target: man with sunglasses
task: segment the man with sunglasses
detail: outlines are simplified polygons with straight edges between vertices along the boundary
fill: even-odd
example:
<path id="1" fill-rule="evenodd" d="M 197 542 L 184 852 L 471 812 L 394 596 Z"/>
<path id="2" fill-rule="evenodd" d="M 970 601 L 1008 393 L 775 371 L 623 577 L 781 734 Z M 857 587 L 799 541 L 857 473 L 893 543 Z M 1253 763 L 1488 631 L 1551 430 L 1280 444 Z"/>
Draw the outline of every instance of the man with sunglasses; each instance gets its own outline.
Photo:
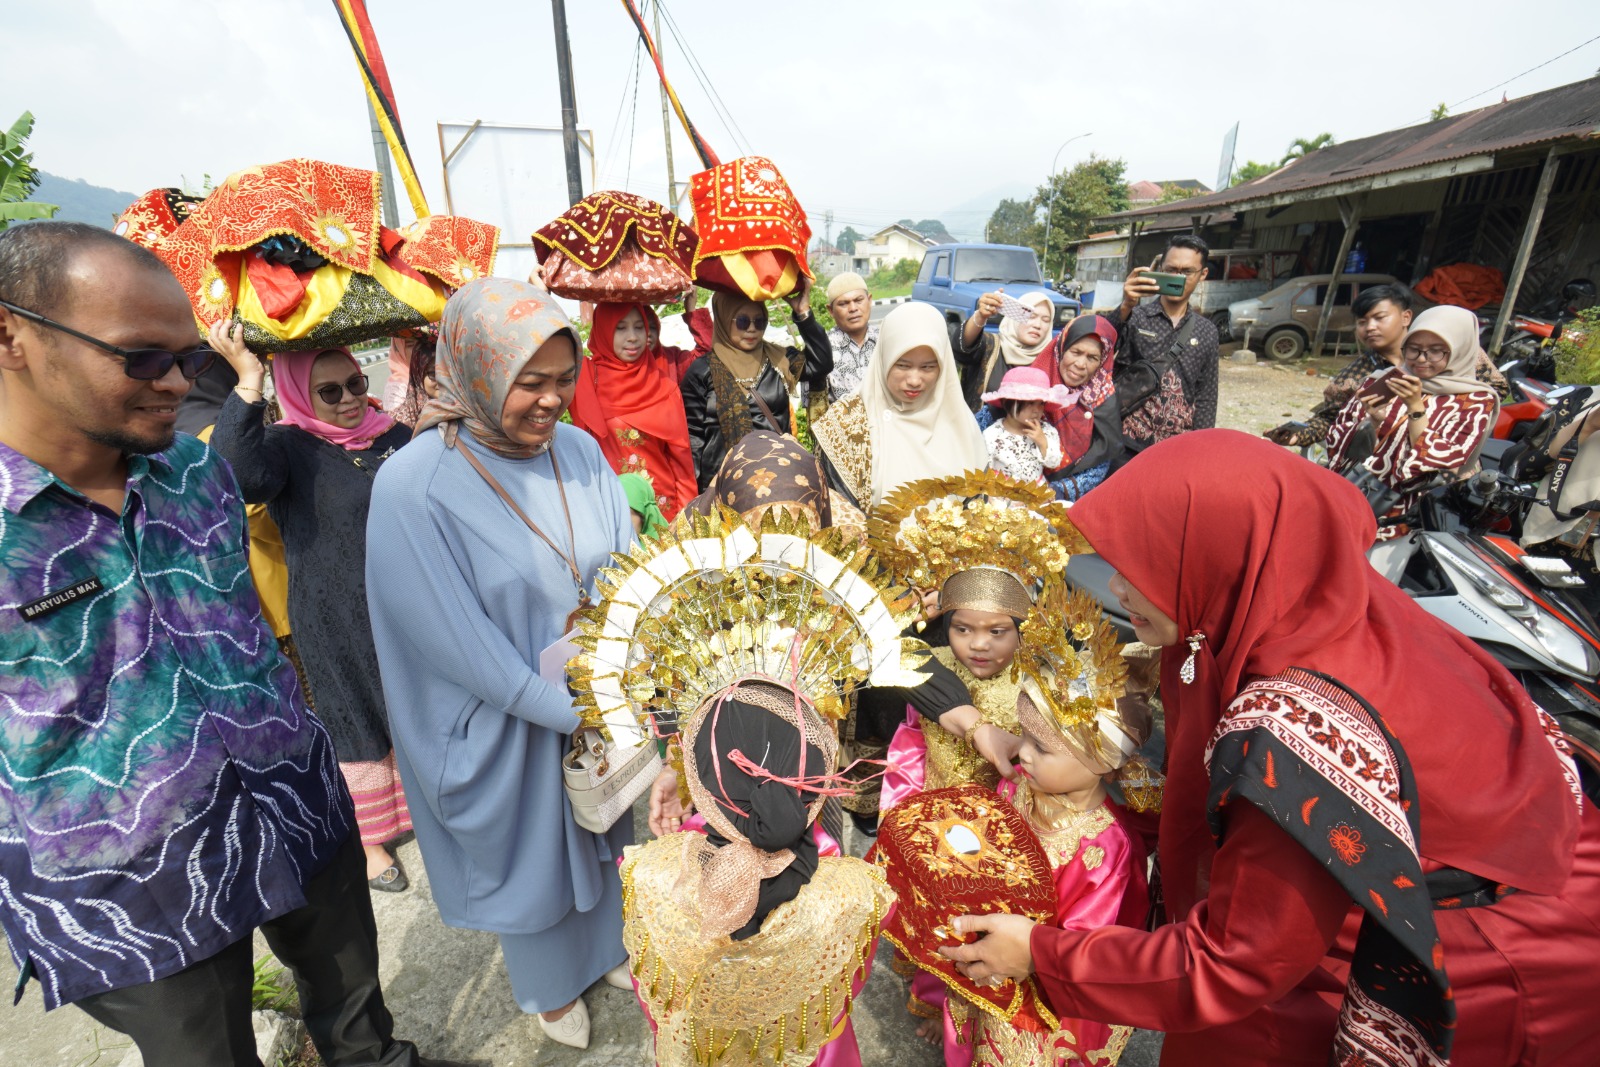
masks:
<path id="1" fill-rule="evenodd" d="M 76 223 L 36 222 L 0 232 L 0 557 L 0 693 L 5 709 L 0 742 L 0 920 L 19 971 L 18 996 L 35 980 L 47 1009 L 73 1002 L 99 1022 L 132 1037 L 147 1063 L 169 1065 L 256 1064 L 251 1018 L 252 931 L 257 926 L 297 979 L 306 1024 L 326 1063 L 342 1065 L 422 1063 L 412 1045 L 395 1041 L 377 976 L 376 934 L 352 809 L 326 733 L 305 707 L 293 670 L 278 654 L 248 578 L 245 516 L 232 473 L 207 445 L 174 431 L 178 405 L 215 355 L 199 343 L 190 305 L 177 281 L 151 253 L 105 230 Z"/>

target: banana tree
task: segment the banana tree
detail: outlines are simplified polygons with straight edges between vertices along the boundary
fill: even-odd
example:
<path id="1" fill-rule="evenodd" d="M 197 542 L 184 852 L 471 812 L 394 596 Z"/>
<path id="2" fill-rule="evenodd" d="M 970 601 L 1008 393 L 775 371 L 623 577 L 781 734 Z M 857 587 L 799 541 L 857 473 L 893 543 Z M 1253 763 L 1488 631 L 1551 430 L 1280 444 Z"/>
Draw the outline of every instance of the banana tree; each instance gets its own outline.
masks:
<path id="1" fill-rule="evenodd" d="M 25 112 L 8 130 L 0 135 L 0 230 L 4 230 L 10 222 L 51 218 L 59 209 L 54 205 L 31 202 L 27 199 L 39 184 L 39 177 L 32 165 L 32 154 L 26 151 L 26 141 L 32 131 L 34 118 L 30 112 Z"/>

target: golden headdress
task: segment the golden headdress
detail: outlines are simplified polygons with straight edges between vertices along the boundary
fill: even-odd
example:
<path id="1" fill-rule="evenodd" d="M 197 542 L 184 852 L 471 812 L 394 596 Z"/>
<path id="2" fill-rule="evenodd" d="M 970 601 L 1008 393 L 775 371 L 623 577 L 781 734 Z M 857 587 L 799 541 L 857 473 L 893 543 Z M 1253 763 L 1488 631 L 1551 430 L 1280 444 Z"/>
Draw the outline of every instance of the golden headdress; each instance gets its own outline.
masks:
<path id="1" fill-rule="evenodd" d="M 973 471 L 960 476 L 921 480 L 902 485 L 873 510 L 869 523 L 869 543 L 898 580 L 918 589 L 940 588 L 944 610 L 968 608 L 1001 612 L 1020 619 L 1029 616 L 1037 587 L 1059 578 L 1072 554 L 1090 552 L 1089 544 L 1069 521 L 1067 505 L 1057 501 L 1048 485 L 1017 481 L 995 471 Z"/>
<path id="2" fill-rule="evenodd" d="M 1127 805 L 1137 811 L 1160 810 L 1162 777 L 1134 754 L 1150 735 L 1152 722 L 1143 700 L 1123 701 L 1129 672 L 1114 628 L 1104 618 L 1099 604 L 1088 594 L 1056 584 L 1045 591 L 1023 628 L 1024 640 L 1017 656 L 1023 676 L 1017 716 L 1024 729 L 1045 747 L 1072 754 L 1087 765 L 1117 772 Z"/>
<path id="3" fill-rule="evenodd" d="M 800 787 L 820 781 L 804 761 L 808 745 L 820 751 L 826 777 L 834 770 L 837 742 L 826 721 L 844 717 L 848 692 L 859 684 L 916 686 L 927 647 L 901 634 L 915 616 L 913 598 L 895 595 L 867 549 L 830 530 L 814 531 L 803 517 L 769 511 L 754 529 L 728 508 L 717 506 L 709 516 L 683 515 L 655 541 L 637 546 L 599 577 L 600 603 L 582 613 L 577 641 L 585 651 L 567 665 L 580 716 L 589 724 L 636 740 L 644 730 L 678 724 L 688 784 L 700 813 L 727 844 L 716 848 L 705 834 L 674 833 L 628 850 L 624 862 L 624 940 L 641 996 L 657 1025 L 660 1062 L 745 1065 L 809 1062 L 848 1012 L 893 896 L 877 870 L 856 859 L 819 860 L 805 891 L 768 913 L 755 934 L 735 942 L 729 936 L 753 917 L 761 880 L 775 878 L 795 859 L 792 850 L 756 848 L 721 808 L 715 775 L 694 763 L 698 736 L 717 737 L 717 719 L 731 708 L 761 709 L 800 730 L 800 768 L 761 766 L 761 777 Z M 742 754 L 713 752 L 713 759 L 734 760 Z M 815 819 L 821 795 L 807 807 Z"/>
<path id="4" fill-rule="evenodd" d="M 901 634 L 916 616 L 913 598 L 891 593 L 890 579 L 866 548 L 831 530 L 813 531 L 807 522 L 788 514 L 769 513 L 754 530 L 735 513 L 720 507 L 708 516 L 685 516 L 653 541 L 638 545 L 599 576 L 600 601 L 582 614 L 576 643 L 585 650 L 568 664 L 577 710 L 585 724 L 635 740 L 653 725 L 679 722 L 731 687 L 756 680 L 798 691 L 825 719 L 842 720 L 847 710 L 845 699 L 857 685 L 916 686 L 924 677 L 915 670 L 926 656 L 926 646 Z"/>

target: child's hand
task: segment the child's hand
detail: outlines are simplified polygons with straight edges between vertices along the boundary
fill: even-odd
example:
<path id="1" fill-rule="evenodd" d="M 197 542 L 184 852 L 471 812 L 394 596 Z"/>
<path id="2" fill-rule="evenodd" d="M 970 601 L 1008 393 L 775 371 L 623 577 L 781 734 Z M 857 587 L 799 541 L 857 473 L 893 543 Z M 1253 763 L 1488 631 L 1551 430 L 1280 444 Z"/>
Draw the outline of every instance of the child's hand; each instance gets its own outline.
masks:
<path id="1" fill-rule="evenodd" d="M 678 831 L 689 813 L 679 798 L 677 772 L 667 767 L 659 775 L 651 791 L 649 801 L 648 826 L 652 834 L 661 836 Z"/>
<path id="2" fill-rule="evenodd" d="M 1036 445 L 1043 454 L 1048 448 L 1048 439 L 1040 419 L 1031 419 L 1024 422 L 1025 433 Z"/>
<path id="3" fill-rule="evenodd" d="M 970 733 L 969 740 L 976 751 L 992 764 L 1005 779 L 1015 780 L 1016 774 L 1014 763 L 1022 747 L 1022 739 L 988 723 L 981 723 Z"/>
<path id="4" fill-rule="evenodd" d="M 1026 917 L 1012 914 L 965 915 L 954 920 L 955 929 L 962 934 L 976 933 L 982 935 L 974 944 L 939 948 L 941 955 L 957 962 L 959 971 L 980 985 L 998 986 L 1006 980 L 1021 981 L 1033 973 L 1034 968 L 1031 953 L 1031 933 L 1036 923 Z"/>

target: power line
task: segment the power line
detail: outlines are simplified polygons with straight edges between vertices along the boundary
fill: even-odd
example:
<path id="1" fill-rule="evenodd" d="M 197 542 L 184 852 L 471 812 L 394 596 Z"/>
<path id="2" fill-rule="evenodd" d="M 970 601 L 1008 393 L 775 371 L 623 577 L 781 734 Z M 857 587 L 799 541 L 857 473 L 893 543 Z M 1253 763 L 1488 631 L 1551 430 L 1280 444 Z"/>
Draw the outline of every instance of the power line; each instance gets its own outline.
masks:
<path id="1" fill-rule="evenodd" d="M 639 80 L 639 70 L 638 51 L 636 47 L 633 86 L 633 105 L 631 110 L 627 160 L 625 172 L 625 182 L 631 179 L 631 166 L 633 149 L 636 138 L 637 99 Z"/>
<path id="2" fill-rule="evenodd" d="M 663 5 L 659 8 L 666 19 L 671 33 L 689 62 L 691 70 L 711 101 L 730 137 L 735 140 L 736 146 L 742 146 L 742 154 L 751 154 L 750 143 L 726 104 L 711 83 L 709 74 L 705 70 L 682 33 L 670 11 Z"/>
<path id="3" fill-rule="evenodd" d="M 1470 101 L 1504 87 L 1521 78 L 1593 43 L 1600 40 L 1600 35 L 1596 35 L 1560 54 L 1538 64 L 1504 81 L 1463 99 L 1449 106 L 1449 110 L 1453 110 Z"/>

